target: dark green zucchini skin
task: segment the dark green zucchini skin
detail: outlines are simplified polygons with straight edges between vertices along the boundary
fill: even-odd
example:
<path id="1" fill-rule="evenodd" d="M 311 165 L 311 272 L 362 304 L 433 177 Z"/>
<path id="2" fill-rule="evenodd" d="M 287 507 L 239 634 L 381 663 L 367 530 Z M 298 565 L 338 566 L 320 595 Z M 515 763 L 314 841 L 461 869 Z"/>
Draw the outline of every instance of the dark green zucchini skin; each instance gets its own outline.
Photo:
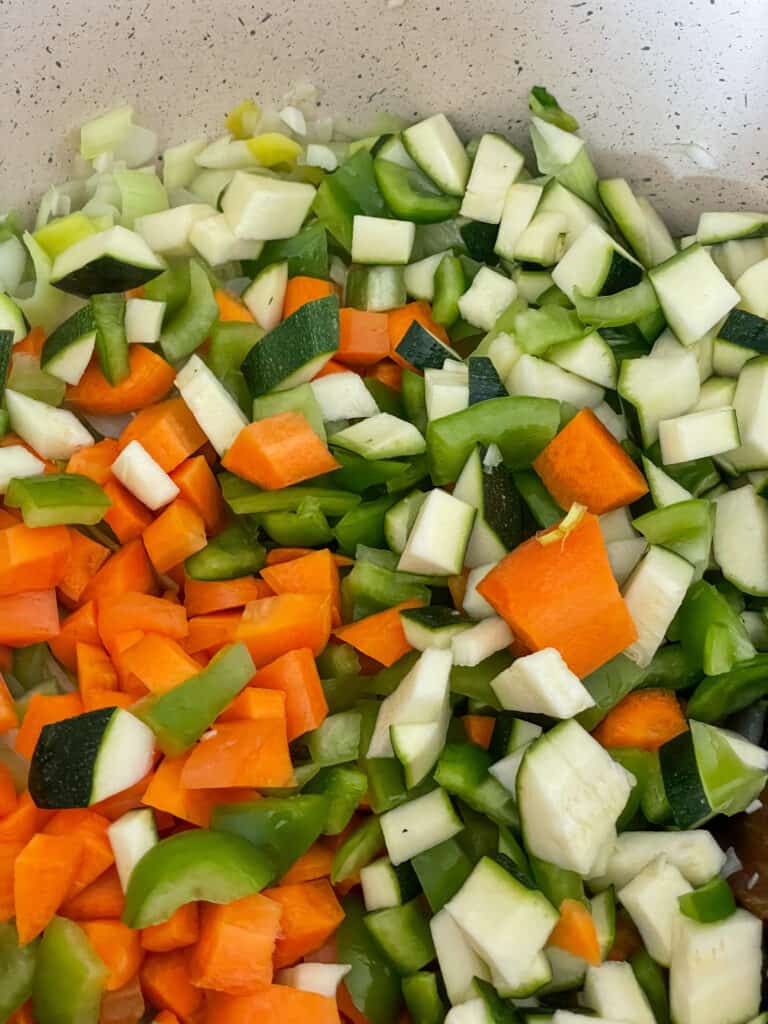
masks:
<path id="1" fill-rule="evenodd" d="M 96 762 L 104 736 L 118 708 L 110 707 L 91 711 L 63 721 L 44 726 L 33 755 L 29 777 L 29 791 L 36 805 L 41 808 L 59 809 L 89 806 L 94 782 L 93 775 Z"/>
<path id="2" fill-rule="evenodd" d="M 675 823 L 681 830 L 695 827 L 711 815 L 711 807 L 700 776 L 692 734 L 690 730 L 665 743 L 659 750 L 660 765 L 665 792 L 670 805 Z"/>
<path id="3" fill-rule="evenodd" d="M 744 310 L 734 309 L 729 314 L 718 335 L 720 339 L 745 347 L 749 348 L 762 354 L 768 354 L 768 320 Z"/>
<path id="4" fill-rule="evenodd" d="M 600 295 L 611 295 L 637 285 L 642 278 L 643 268 L 628 260 L 618 252 L 614 250 L 605 280 L 600 291 Z"/>
<path id="5" fill-rule="evenodd" d="M 149 268 L 123 262 L 112 256 L 104 255 L 52 283 L 58 289 L 82 298 L 88 298 L 96 294 L 101 294 L 122 292 L 143 286 L 163 272 L 162 268 Z"/>
<path id="6" fill-rule="evenodd" d="M 414 320 L 398 345 L 396 351 L 400 357 L 419 369 L 441 369 L 446 359 L 456 358 L 456 354 L 452 350 L 433 335 L 418 322 Z"/>
<path id="7" fill-rule="evenodd" d="M 508 393 L 501 380 L 491 359 L 487 356 L 470 356 L 468 361 L 469 373 L 469 406 L 489 399 L 506 397 Z"/>

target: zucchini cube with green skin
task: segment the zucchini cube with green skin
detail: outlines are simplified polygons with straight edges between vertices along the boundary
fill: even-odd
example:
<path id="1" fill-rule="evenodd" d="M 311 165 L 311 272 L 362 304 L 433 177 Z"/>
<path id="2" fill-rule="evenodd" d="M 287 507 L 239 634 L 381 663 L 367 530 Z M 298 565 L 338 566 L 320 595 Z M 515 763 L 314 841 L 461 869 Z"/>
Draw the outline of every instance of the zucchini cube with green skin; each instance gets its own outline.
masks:
<path id="1" fill-rule="evenodd" d="M 240 408 L 223 385 L 198 355 L 193 354 L 178 373 L 175 382 L 182 397 L 200 426 L 219 455 L 223 455 L 243 428 L 247 425 L 248 421 Z"/>
<path id="2" fill-rule="evenodd" d="M 664 966 L 669 966 L 672 953 L 674 928 L 680 915 L 679 897 L 694 891 L 677 867 L 662 854 L 643 868 L 641 872 L 626 885 L 618 891 L 618 898 L 632 918 L 642 937 L 647 950 L 655 960 Z"/>
<path id="3" fill-rule="evenodd" d="M 398 564 L 398 570 L 405 572 L 446 576 L 460 573 L 476 512 L 474 507 L 436 488 L 428 494 L 419 511 Z"/>
<path id="4" fill-rule="evenodd" d="M 308 183 L 293 182 L 237 171 L 222 198 L 221 208 L 236 238 L 263 241 L 290 238 L 299 232 L 315 197 L 315 188 Z"/>
<path id="5" fill-rule="evenodd" d="M 504 709 L 520 712 L 545 715 L 560 719 L 570 718 L 589 707 L 594 706 L 594 700 L 578 678 L 568 667 L 559 653 L 553 648 L 547 648 L 518 659 L 490 683 Z"/>
<path id="6" fill-rule="evenodd" d="M 519 987 L 537 956 L 542 950 L 558 918 L 558 912 L 538 890 L 528 888 L 496 862 L 484 856 L 478 863 L 460 890 L 446 905 L 446 909 L 468 940 L 473 949 L 510 988 Z"/>
<path id="7" fill-rule="evenodd" d="M 165 265 L 140 235 L 121 226 L 116 226 L 81 239 L 64 250 L 54 261 L 50 278 L 51 283 L 63 291 L 86 298 L 92 295 L 126 291 L 143 285 L 164 271 Z"/>
<path id="8" fill-rule="evenodd" d="M 491 224 L 498 224 L 501 219 L 508 190 L 523 168 L 524 156 L 502 136 L 488 132 L 481 139 L 475 157 L 460 212 L 461 216 Z"/>
<path id="9" fill-rule="evenodd" d="M 601 875 L 590 877 L 589 882 L 591 888 L 602 891 L 611 886 L 622 888 L 640 873 L 648 864 L 661 855 L 665 856 L 668 862 L 678 868 L 685 879 L 693 886 L 701 886 L 719 873 L 726 861 L 725 854 L 709 831 L 700 829 L 684 831 L 634 831 L 621 833 Z"/>
<path id="10" fill-rule="evenodd" d="M 677 337 L 684 345 L 691 345 L 700 339 L 724 317 L 740 300 L 739 294 L 720 271 L 708 251 L 696 243 L 650 270 L 649 275 L 667 321 Z"/>
<path id="11" fill-rule="evenodd" d="M 455 1006 L 459 1006 L 471 999 L 475 992 L 474 979 L 490 980 L 490 970 L 471 945 L 466 935 L 445 907 L 435 914 L 430 923 L 430 928 L 438 962 L 449 1000 Z"/>
<path id="12" fill-rule="evenodd" d="M 444 789 L 437 788 L 424 795 L 411 800 L 381 815 L 380 826 L 391 862 L 398 865 L 453 837 L 463 830 L 464 826 Z"/>
<path id="13" fill-rule="evenodd" d="M 415 224 L 409 221 L 403 221 L 357 214 L 354 216 L 351 255 L 353 262 L 367 264 L 405 265 L 409 261 L 415 238 Z"/>
<path id="14" fill-rule="evenodd" d="M 155 746 L 154 734 L 139 718 L 120 708 L 110 707 L 88 712 L 44 727 L 33 754 L 29 779 L 30 793 L 37 806 L 45 808 L 64 808 L 87 807 L 128 788 L 143 778 L 151 770 Z"/>

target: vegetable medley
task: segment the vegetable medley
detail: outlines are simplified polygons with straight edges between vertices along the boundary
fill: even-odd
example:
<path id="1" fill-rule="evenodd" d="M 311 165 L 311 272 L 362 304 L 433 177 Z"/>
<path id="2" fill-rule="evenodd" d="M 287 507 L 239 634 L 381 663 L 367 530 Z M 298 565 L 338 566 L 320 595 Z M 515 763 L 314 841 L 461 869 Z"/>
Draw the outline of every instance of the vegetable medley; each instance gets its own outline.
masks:
<path id="1" fill-rule="evenodd" d="M 0 1018 L 17 1024 L 237 1024 L 250 1020 L 289 1024 L 761 1024 L 762 922 L 767 904 L 757 836 L 743 862 L 722 836 L 760 816 L 768 762 L 764 741 L 768 670 L 768 214 L 703 212 L 694 236 L 674 240 L 651 204 L 622 179 L 599 180 L 573 119 L 539 86 L 530 95 L 535 166 L 498 133 L 463 141 L 443 114 L 363 138 L 341 141 L 308 96 L 277 113 L 246 102 L 228 117 L 226 135 L 167 148 L 156 172 L 156 139 L 122 106 L 82 126 L 82 176 L 46 192 L 32 232 L 10 213 L 0 224 L 0 427 Z"/>

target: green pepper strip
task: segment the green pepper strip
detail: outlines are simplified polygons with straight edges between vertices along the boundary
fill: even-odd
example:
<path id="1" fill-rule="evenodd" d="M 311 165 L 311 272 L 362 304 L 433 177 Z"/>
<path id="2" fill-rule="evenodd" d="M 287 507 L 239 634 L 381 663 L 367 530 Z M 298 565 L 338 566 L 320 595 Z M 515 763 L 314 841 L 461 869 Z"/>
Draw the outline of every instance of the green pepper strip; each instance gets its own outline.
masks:
<path id="1" fill-rule="evenodd" d="M 101 487 L 91 479 L 78 474 L 58 473 L 32 477 L 12 479 L 5 495 L 5 505 L 21 509 L 25 524 L 31 527 L 40 527 L 60 525 L 94 525 L 100 521 L 109 508 L 111 503 Z"/>
<path id="2" fill-rule="evenodd" d="M 54 917 L 46 929 L 39 946 L 32 993 L 34 1018 L 44 1024 L 67 1024 L 71 1022 L 94 1022 L 98 1020 L 102 994 L 108 977 L 107 967 L 96 953 L 82 928 L 74 922 L 60 917 Z"/>
<path id="3" fill-rule="evenodd" d="M 768 654 L 758 654 L 753 658 L 738 664 L 729 672 L 709 677 L 700 683 L 689 700 L 687 712 L 690 718 L 709 723 L 717 723 L 732 714 L 745 708 L 761 698 L 768 696 Z"/>
<path id="4" fill-rule="evenodd" d="M 189 293 L 184 303 L 165 325 L 162 332 L 160 343 L 164 355 L 170 362 L 175 363 L 192 354 L 202 343 L 208 335 L 212 326 L 219 316 L 218 307 L 208 275 L 202 265 L 194 258 L 189 264 L 190 286 Z"/>
<path id="5" fill-rule="evenodd" d="M 295 486 L 276 491 L 263 491 L 254 485 L 231 474 L 224 473 L 219 475 L 219 482 L 225 500 L 235 514 L 262 514 L 270 512 L 285 511 L 295 512 L 307 498 L 317 502 L 317 506 L 326 516 L 342 516 L 361 502 L 360 496 L 343 490 L 311 486 Z"/>
<path id="6" fill-rule="evenodd" d="M 130 370 L 127 339 L 124 326 L 126 301 L 122 294 L 112 293 L 92 296 L 90 300 L 96 326 L 96 336 L 95 347 L 102 373 L 110 385 L 115 386 L 129 375 Z"/>
<path id="7" fill-rule="evenodd" d="M 192 579 L 205 581 L 231 579 L 255 573 L 261 569 L 265 562 L 266 552 L 263 546 L 257 542 L 254 531 L 248 529 L 248 523 L 242 522 L 227 527 L 198 552 L 188 558 L 185 562 L 185 573 Z"/>
<path id="8" fill-rule="evenodd" d="M 13 922 L 1 922 L 0 927 L 0 1019 L 9 1020 L 13 1013 L 31 996 L 39 942 L 32 942 L 20 947 L 17 930 Z"/>
<path id="9" fill-rule="evenodd" d="M 498 825 L 519 826 L 519 817 L 514 798 L 488 771 L 491 764 L 490 754 L 474 744 L 446 744 L 434 773 L 435 781 L 450 793 L 459 797 L 473 809 L 487 816 Z"/>
<path id="10" fill-rule="evenodd" d="M 333 860 L 331 875 L 331 881 L 335 885 L 356 874 L 363 867 L 372 862 L 383 847 L 383 836 L 378 816 L 371 816 L 343 842 L 336 851 Z"/>
<path id="11" fill-rule="evenodd" d="M 339 961 L 351 965 L 351 970 L 345 980 L 345 986 L 356 1008 L 373 1024 L 395 1024 L 401 1007 L 401 987 L 398 973 L 370 934 L 364 923 L 364 908 L 359 896 L 350 893 L 342 902 L 346 917 L 337 930 L 337 944 Z"/>
<path id="12" fill-rule="evenodd" d="M 338 835 L 347 827 L 355 810 L 366 793 L 368 786 L 368 779 L 364 772 L 348 766 L 334 766 L 322 770 L 304 789 L 304 793 L 322 795 L 327 803 L 327 814 L 322 833 L 328 835 Z"/>

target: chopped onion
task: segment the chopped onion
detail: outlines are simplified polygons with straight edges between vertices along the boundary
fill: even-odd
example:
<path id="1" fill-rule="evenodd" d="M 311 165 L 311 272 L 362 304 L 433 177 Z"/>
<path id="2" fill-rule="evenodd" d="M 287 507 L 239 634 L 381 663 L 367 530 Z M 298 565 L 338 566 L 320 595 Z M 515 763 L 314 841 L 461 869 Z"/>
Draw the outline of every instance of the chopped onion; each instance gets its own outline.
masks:
<path id="1" fill-rule="evenodd" d="M 23 278 L 26 265 L 27 253 L 22 243 L 16 236 L 12 235 L 0 243 L 0 291 L 15 293 Z"/>
<path id="2" fill-rule="evenodd" d="M 301 110 L 295 106 L 286 106 L 280 113 L 280 118 L 289 129 L 296 134 L 301 136 L 305 136 L 307 132 L 306 120 Z"/>
<path id="3" fill-rule="evenodd" d="M 720 871 L 720 877 L 727 878 L 734 874 L 742 869 L 743 865 L 732 846 L 726 850 L 726 859 Z"/>

